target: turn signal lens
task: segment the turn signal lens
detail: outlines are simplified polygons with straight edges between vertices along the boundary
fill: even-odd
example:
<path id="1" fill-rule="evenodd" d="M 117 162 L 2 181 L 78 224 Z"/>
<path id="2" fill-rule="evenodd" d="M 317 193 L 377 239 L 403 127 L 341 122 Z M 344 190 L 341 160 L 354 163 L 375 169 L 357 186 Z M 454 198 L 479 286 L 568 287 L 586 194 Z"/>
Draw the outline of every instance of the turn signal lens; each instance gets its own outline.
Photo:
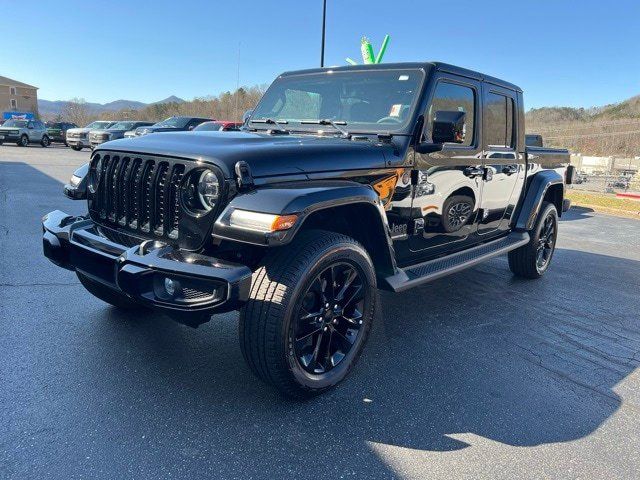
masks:
<path id="1" fill-rule="evenodd" d="M 297 219 L 297 215 L 287 215 L 283 216 L 276 216 L 276 217 L 271 226 L 271 231 L 279 231 L 286 230 L 294 226 Z"/>

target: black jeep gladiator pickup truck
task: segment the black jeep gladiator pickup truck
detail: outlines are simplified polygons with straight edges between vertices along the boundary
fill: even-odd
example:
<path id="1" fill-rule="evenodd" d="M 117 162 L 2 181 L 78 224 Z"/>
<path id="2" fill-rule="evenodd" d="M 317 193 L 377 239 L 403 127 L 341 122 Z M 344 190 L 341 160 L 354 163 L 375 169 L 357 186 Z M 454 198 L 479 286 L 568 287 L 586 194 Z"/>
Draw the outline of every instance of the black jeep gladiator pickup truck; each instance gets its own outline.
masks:
<path id="1" fill-rule="evenodd" d="M 563 193 L 573 174 L 567 151 L 525 147 L 523 96 L 518 86 L 482 74 L 440 62 L 355 66 L 288 72 L 274 80 L 240 132 L 180 132 L 111 141 L 96 147 L 89 164 L 77 170 L 64 191 L 68 197 L 87 200 L 88 214 L 77 218 L 56 210 L 43 217 L 43 252 L 54 263 L 75 272 L 89 293 L 119 308 L 154 308 L 191 327 L 208 321 L 213 313 L 240 310 L 239 337 L 244 357 L 254 374 L 288 396 L 301 397 L 321 393 L 344 379 L 362 351 L 372 325 L 378 288 L 400 292 L 506 253 L 511 271 L 520 277 L 540 278 L 549 267 L 558 235 L 558 217 L 570 206 Z"/>

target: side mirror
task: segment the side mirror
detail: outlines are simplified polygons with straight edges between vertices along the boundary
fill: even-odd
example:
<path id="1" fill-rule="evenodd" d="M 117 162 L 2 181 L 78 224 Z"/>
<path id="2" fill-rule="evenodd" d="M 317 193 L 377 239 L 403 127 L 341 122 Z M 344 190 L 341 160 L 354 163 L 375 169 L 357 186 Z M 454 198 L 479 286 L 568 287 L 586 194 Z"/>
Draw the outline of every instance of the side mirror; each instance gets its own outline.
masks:
<path id="1" fill-rule="evenodd" d="M 250 109 L 244 112 L 242 119 L 242 124 L 245 126 L 248 120 L 251 116 L 253 112 L 253 109 Z"/>
<path id="2" fill-rule="evenodd" d="M 417 153 L 424 154 L 440 151 L 445 143 L 463 143 L 465 139 L 465 113 L 457 111 L 437 111 L 433 120 L 432 133 L 432 142 L 422 142 L 417 145 L 415 149 Z"/>
<path id="3" fill-rule="evenodd" d="M 432 139 L 434 143 L 463 143 L 465 139 L 465 112 L 455 111 L 437 111 L 433 120 Z"/>
<path id="4" fill-rule="evenodd" d="M 64 195 L 73 200 L 83 200 L 87 198 L 87 184 L 89 168 L 88 162 L 77 169 L 72 176 L 68 184 L 64 185 L 63 191 Z"/>

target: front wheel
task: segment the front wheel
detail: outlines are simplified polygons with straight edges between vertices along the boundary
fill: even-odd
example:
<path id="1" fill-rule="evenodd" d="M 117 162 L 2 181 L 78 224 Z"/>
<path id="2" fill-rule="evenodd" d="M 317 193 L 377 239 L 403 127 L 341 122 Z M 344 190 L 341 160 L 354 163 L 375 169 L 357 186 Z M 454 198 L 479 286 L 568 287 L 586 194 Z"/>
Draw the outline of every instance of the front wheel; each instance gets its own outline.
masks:
<path id="1" fill-rule="evenodd" d="M 28 136 L 23 134 L 18 142 L 18 145 L 22 147 L 26 147 L 29 145 L 29 141 Z"/>
<path id="2" fill-rule="evenodd" d="M 75 146 L 71 146 L 71 148 L 75 151 L 81 151 L 83 147 L 81 146 L 77 146 L 77 145 Z"/>
<path id="3" fill-rule="evenodd" d="M 553 256 L 556 244 L 558 228 L 558 216 L 556 208 L 552 203 L 544 202 L 533 230 L 530 233 L 531 237 L 529 243 L 508 253 L 509 267 L 514 274 L 521 277 L 535 279 L 539 278 L 547 271 Z"/>
<path id="4" fill-rule="evenodd" d="M 254 273 L 249 302 L 241 309 L 239 329 L 241 350 L 246 361 L 255 375 L 287 396 L 301 398 L 319 394 L 333 387 L 345 378 L 356 362 L 364 346 L 372 325 L 376 304 L 376 278 L 372 263 L 365 249 L 354 239 L 337 233 L 322 231 L 303 232 L 290 246 L 269 253 L 260 268 Z"/>

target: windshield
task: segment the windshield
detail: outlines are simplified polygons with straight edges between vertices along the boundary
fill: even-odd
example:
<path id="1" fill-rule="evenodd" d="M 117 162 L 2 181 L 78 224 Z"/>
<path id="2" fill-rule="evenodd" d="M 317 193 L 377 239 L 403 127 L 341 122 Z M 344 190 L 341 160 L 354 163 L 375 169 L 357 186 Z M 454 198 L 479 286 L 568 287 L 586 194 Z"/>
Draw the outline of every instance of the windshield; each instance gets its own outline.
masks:
<path id="1" fill-rule="evenodd" d="M 182 117 L 171 117 L 153 125 L 156 127 L 166 127 L 183 128 L 187 123 L 189 119 Z"/>
<path id="2" fill-rule="evenodd" d="M 62 123 L 49 122 L 45 125 L 49 128 L 54 129 L 60 129 L 63 127 Z"/>
<path id="3" fill-rule="evenodd" d="M 85 128 L 94 129 L 104 129 L 109 127 L 109 125 L 113 122 L 105 121 L 95 121 L 86 126 Z"/>
<path id="4" fill-rule="evenodd" d="M 295 75 L 280 77 L 270 86 L 253 113 L 251 121 L 269 119 L 288 122 L 285 128 L 296 129 L 301 126 L 311 130 L 319 129 L 302 123 L 304 121 L 332 120 L 338 122 L 346 122 L 346 130 L 364 132 L 397 131 L 406 127 L 416 103 L 418 94 L 424 75 L 422 71 L 417 69 L 396 69 L 392 70 L 355 70 Z M 271 128 L 257 122 L 250 124 L 256 128 Z"/>
<path id="5" fill-rule="evenodd" d="M 135 122 L 118 122 L 108 128 L 118 130 L 130 130 L 135 124 Z"/>
<path id="6" fill-rule="evenodd" d="M 194 129 L 194 131 L 218 131 L 222 129 L 224 125 L 214 122 L 206 122 L 201 124 Z"/>
<path id="7" fill-rule="evenodd" d="M 29 122 L 25 120 L 9 119 L 2 126 L 9 127 L 26 128 L 28 123 Z"/>

